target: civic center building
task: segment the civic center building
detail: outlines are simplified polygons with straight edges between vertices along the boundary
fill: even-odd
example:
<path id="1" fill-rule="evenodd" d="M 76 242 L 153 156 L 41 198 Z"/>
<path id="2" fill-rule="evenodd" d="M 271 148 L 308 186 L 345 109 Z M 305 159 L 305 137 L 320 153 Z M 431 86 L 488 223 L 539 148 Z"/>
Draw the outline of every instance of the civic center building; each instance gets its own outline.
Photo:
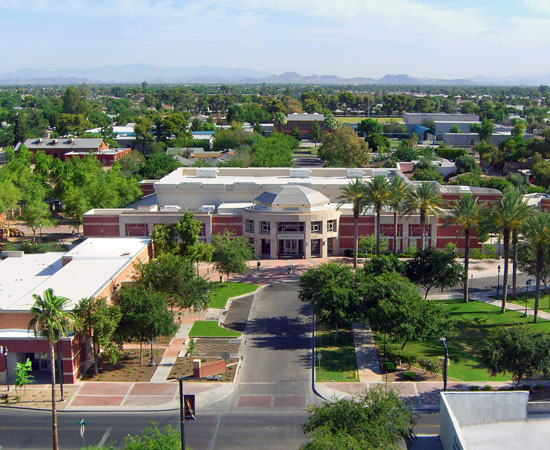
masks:
<path id="1" fill-rule="evenodd" d="M 83 220 L 84 234 L 89 237 L 127 237 L 149 236 L 157 224 L 177 223 L 186 211 L 192 211 L 196 219 L 202 222 L 201 238 L 202 242 L 210 242 L 212 235 L 229 231 L 235 235 L 245 237 L 253 246 L 258 259 L 326 257 L 340 255 L 347 249 L 352 249 L 354 240 L 354 222 L 352 205 L 338 203 L 343 188 L 356 179 L 366 182 L 376 175 L 383 175 L 389 178 L 403 177 L 407 184 L 413 184 L 396 169 L 371 169 L 319 168 L 305 169 L 283 168 L 179 168 L 160 180 L 142 182 L 142 190 L 149 193 L 134 204 L 122 209 L 94 209 L 85 214 Z M 444 225 L 444 219 L 430 216 L 422 237 L 419 214 L 398 217 L 397 242 L 394 242 L 394 219 L 392 209 L 384 208 L 381 219 L 381 233 L 387 237 L 390 251 L 396 246 L 399 251 L 406 251 L 410 247 L 420 247 L 422 238 L 426 240 L 426 246 L 442 248 L 451 241 L 461 250 L 465 245 L 462 229 L 455 225 Z M 493 202 L 501 197 L 500 191 L 494 189 L 460 186 L 444 186 L 433 182 L 440 195 L 449 203 L 470 192 L 482 202 Z M 359 236 L 375 233 L 375 213 L 369 208 L 359 219 Z M 477 236 L 471 236 L 470 246 L 479 247 Z"/>

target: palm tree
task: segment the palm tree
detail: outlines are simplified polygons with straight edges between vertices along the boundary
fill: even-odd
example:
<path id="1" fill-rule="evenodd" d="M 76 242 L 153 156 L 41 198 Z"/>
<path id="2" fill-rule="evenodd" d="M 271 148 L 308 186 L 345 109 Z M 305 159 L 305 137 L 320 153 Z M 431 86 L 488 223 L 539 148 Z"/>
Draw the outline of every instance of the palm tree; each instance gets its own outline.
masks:
<path id="1" fill-rule="evenodd" d="M 541 278 L 543 267 L 543 255 L 545 250 L 550 244 L 550 216 L 545 213 L 539 213 L 529 218 L 523 228 L 524 236 L 525 240 L 535 249 L 536 255 L 536 278 L 535 297 L 534 322 L 537 322 L 538 311 L 539 307 L 540 289 Z"/>
<path id="2" fill-rule="evenodd" d="M 352 203 L 353 207 L 354 227 L 354 268 L 357 267 L 358 254 L 359 228 L 359 217 L 364 211 L 367 205 L 365 201 L 365 184 L 357 177 L 354 182 L 350 182 L 347 186 L 341 188 L 342 193 L 338 198 L 339 202 L 338 207 L 339 208 L 345 203 Z"/>
<path id="3" fill-rule="evenodd" d="M 510 244 L 511 232 L 521 226 L 522 222 L 524 221 L 522 199 L 520 192 L 513 188 L 506 188 L 500 201 L 491 208 L 483 210 L 485 213 L 484 221 L 486 227 L 496 232 L 502 232 L 504 249 L 503 253 L 504 261 L 503 290 L 501 313 L 505 312 L 508 290 L 508 281 Z"/>
<path id="4" fill-rule="evenodd" d="M 364 199 L 367 204 L 373 206 L 376 212 L 376 255 L 380 257 L 380 251 L 381 211 L 384 206 L 388 205 L 391 193 L 390 184 L 387 178 L 382 175 L 375 175 L 371 180 L 364 185 Z"/>
<path id="5" fill-rule="evenodd" d="M 393 244 L 393 250 L 394 254 L 397 254 L 397 226 L 398 216 L 402 216 L 404 212 L 404 202 L 406 195 L 406 185 L 404 179 L 400 176 L 396 176 L 391 179 L 390 186 L 390 197 L 388 201 L 388 205 L 392 208 L 394 217 L 393 224 L 393 231 L 394 235 Z"/>
<path id="6" fill-rule="evenodd" d="M 441 207 L 443 200 L 437 191 L 434 185 L 427 182 L 423 182 L 410 188 L 409 188 L 406 195 L 405 208 L 407 214 L 416 213 L 420 214 L 421 238 L 421 250 L 425 250 L 425 228 L 426 220 L 429 215 L 433 215 L 438 216 L 441 212 Z"/>
<path id="7" fill-rule="evenodd" d="M 469 253 L 470 245 L 470 232 L 479 225 L 481 218 L 481 209 L 478 203 L 478 197 L 474 198 L 470 193 L 458 200 L 454 202 L 450 215 L 446 217 L 447 222 L 455 223 L 463 227 L 465 239 L 464 266 L 464 303 L 468 302 L 469 295 L 468 290 Z"/>
<path id="8" fill-rule="evenodd" d="M 512 226 L 511 233 L 512 255 L 512 294 L 514 299 L 517 299 L 517 286 L 518 248 L 519 234 L 523 225 L 533 212 L 533 207 L 528 206 L 525 202 L 521 202 L 517 207 L 516 216 L 517 216 Z"/>
<path id="9" fill-rule="evenodd" d="M 33 329 L 35 336 L 39 335 L 49 341 L 50 347 L 50 360 L 51 382 L 52 404 L 52 422 L 53 450 L 59 449 L 57 422 L 56 404 L 55 383 L 55 354 L 54 345 L 73 328 L 75 318 L 73 312 L 63 310 L 68 304 L 69 300 L 63 297 L 55 296 L 52 289 L 50 288 L 44 292 L 42 297 L 33 293 L 34 304 L 30 310 L 32 317 L 28 325 L 28 329 Z M 60 367 L 60 376 L 62 376 L 62 368 Z"/>

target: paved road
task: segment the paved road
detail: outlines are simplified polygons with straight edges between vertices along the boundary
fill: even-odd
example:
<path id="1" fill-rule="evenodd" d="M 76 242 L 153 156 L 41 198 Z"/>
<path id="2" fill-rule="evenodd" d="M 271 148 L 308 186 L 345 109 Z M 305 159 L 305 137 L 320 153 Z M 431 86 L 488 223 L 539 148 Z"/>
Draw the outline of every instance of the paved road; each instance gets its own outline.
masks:
<path id="1" fill-rule="evenodd" d="M 305 441 L 300 427 L 308 415 L 304 408 L 313 402 L 321 402 L 312 392 L 311 355 L 311 309 L 297 299 L 295 283 L 277 283 L 272 287 L 264 289 L 253 302 L 250 319 L 246 329 L 246 340 L 243 346 L 243 359 L 236 386 L 231 395 L 201 411 L 197 411 L 197 422 L 186 425 L 186 443 L 194 449 L 288 449 L 297 448 Z M 178 411 L 157 413 L 60 413 L 60 441 L 62 449 L 78 449 L 82 443 L 76 423 L 83 418 L 89 423 L 85 436 L 87 445 L 100 443 L 120 445 L 125 434 L 139 434 L 152 420 L 162 426 L 169 424 L 178 427 Z M 7 449 L 37 449 L 50 447 L 50 413 L 0 409 L 0 445 Z"/>

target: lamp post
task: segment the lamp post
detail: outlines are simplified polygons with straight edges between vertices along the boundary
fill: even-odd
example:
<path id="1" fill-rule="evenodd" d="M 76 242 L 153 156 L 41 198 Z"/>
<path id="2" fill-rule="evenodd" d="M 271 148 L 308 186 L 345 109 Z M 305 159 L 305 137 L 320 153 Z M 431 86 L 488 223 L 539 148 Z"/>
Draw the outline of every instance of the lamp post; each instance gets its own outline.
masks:
<path id="1" fill-rule="evenodd" d="M 497 300 L 501 299 L 500 298 L 500 277 L 501 265 L 498 265 L 497 270 Z"/>
<path id="2" fill-rule="evenodd" d="M 444 359 L 443 374 L 444 386 L 443 391 L 446 392 L 447 390 L 447 376 L 448 356 L 448 348 L 446 342 L 446 338 L 441 336 L 440 341 L 444 347 Z"/>
<path id="3" fill-rule="evenodd" d="M 185 450 L 185 424 L 184 407 L 183 384 L 183 377 L 179 377 L 178 379 L 179 383 L 180 405 L 180 428 L 181 446 L 181 450 Z"/>
<path id="4" fill-rule="evenodd" d="M 8 350 L 7 346 L 4 346 L 3 349 L 2 353 L 5 359 L 6 369 L 6 377 L 7 389 L 8 393 L 10 391 L 9 378 L 8 357 Z"/>
<path id="5" fill-rule="evenodd" d="M 42 230 L 42 225 L 40 222 L 39 226 L 40 232 L 39 231 L 40 237 L 40 244 L 42 241 L 42 233 L 41 228 Z"/>
<path id="6" fill-rule="evenodd" d="M 529 279 L 527 280 L 526 281 L 526 293 L 525 310 L 523 316 L 523 317 L 527 317 L 528 298 L 529 296 L 529 287 L 531 283 L 531 281 L 533 280 Z"/>

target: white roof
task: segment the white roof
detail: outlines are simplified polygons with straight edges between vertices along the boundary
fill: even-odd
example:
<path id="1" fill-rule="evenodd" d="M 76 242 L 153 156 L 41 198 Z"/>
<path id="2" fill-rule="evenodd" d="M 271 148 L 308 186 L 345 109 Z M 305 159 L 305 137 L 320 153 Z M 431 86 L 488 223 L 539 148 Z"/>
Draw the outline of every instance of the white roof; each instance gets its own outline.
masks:
<path id="1" fill-rule="evenodd" d="M 150 240 L 145 238 L 90 238 L 66 253 L 25 254 L 21 257 L 10 257 L 0 263 L 0 310 L 28 310 L 34 303 L 33 294 L 42 295 L 46 289 L 52 288 L 56 295 L 66 297 L 71 301 L 68 308 L 72 308 L 81 298 L 96 296 L 125 267 L 147 246 Z"/>

